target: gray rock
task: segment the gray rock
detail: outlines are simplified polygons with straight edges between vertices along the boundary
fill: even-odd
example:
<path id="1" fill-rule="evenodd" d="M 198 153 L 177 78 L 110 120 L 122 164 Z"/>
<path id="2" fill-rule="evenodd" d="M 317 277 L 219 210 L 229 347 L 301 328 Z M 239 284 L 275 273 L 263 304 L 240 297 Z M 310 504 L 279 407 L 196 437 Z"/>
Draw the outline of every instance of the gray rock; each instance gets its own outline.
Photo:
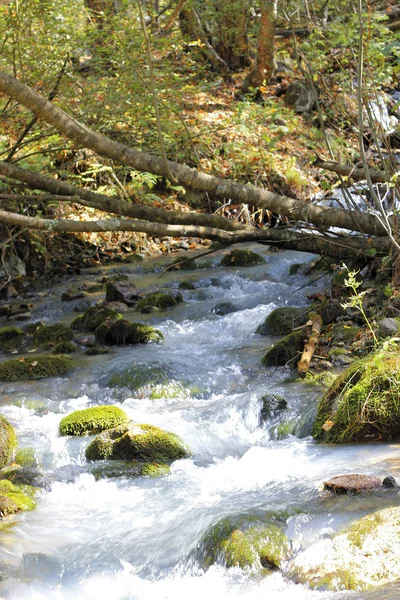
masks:
<path id="1" fill-rule="evenodd" d="M 383 338 L 387 337 L 391 337 L 397 335 L 399 329 L 399 325 L 396 319 L 387 317 L 379 321 L 378 325 L 379 329 L 379 336 Z"/>
<path id="2" fill-rule="evenodd" d="M 123 282 L 108 282 L 106 289 L 106 302 L 122 302 L 129 306 L 135 305 L 139 299 L 139 293 L 136 287 L 133 282 L 121 281 Z"/>
<path id="3" fill-rule="evenodd" d="M 309 113 L 314 109 L 316 101 L 314 90 L 306 83 L 297 79 L 289 85 L 286 92 L 285 99 L 286 104 L 292 107 L 296 113 Z"/>
<path id="4" fill-rule="evenodd" d="M 222 316 L 234 312 L 236 312 L 240 309 L 232 303 L 230 302 L 219 302 L 212 310 L 212 312 L 217 315 Z"/>

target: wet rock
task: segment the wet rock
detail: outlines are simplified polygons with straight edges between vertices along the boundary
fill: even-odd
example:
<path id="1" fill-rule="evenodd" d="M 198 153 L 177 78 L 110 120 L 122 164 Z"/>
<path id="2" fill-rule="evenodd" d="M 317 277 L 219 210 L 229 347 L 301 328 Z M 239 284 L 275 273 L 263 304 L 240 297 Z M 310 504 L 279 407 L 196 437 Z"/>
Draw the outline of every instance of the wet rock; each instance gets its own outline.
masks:
<path id="1" fill-rule="evenodd" d="M 61 420 L 59 427 L 60 436 L 80 436 L 96 434 L 109 429 L 112 429 L 128 421 L 128 417 L 124 411 L 118 407 L 114 406 L 99 406 L 75 411 Z"/>
<path id="2" fill-rule="evenodd" d="M 400 385 L 400 351 L 381 349 L 367 355 L 364 359 L 354 361 L 335 381 L 325 394 L 318 407 L 312 434 L 317 441 L 333 443 L 366 442 L 376 440 L 382 441 L 386 440 L 399 439 L 400 408 L 398 400 Z"/>
<path id="3" fill-rule="evenodd" d="M 299 554 L 289 566 L 288 575 L 297 583 L 306 584 L 312 588 L 317 588 L 330 591 L 353 590 L 360 591 L 387 584 L 400 578 L 400 562 L 398 558 L 400 554 L 400 507 L 393 507 L 384 509 L 368 515 L 355 522 L 342 533 L 331 539 L 324 539 L 317 542 Z"/>
<path id="4" fill-rule="evenodd" d="M 307 312 L 303 308 L 281 307 L 275 309 L 268 315 L 263 323 L 257 327 L 255 333 L 261 335 L 272 335 L 270 336 L 285 335 L 291 333 L 294 328 L 304 324 L 307 320 Z"/>
<path id="5" fill-rule="evenodd" d="M 72 368 L 73 362 L 71 358 L 66 356 L 39 356 L 35 355 L 27 358 L 14 359 L 0 363 L 0 381 L 9 381 L 37 379 L 54 376 L 54 377 L 63 375 Z"/>
<path id="6" fill-rule="evenodd" d="M 195 284 L 193 281 L 187 280 L 182 280 L 179 284 L 179 289 L 186 290 L 195 290 L 196 288 Z"/>
<path id="7" fill-rule="evenodd" d="M 240 309 L 232 303 L 230 302 L 221 302 L 214 306 L 212 310 L 213 313 L 219 316 L 223 316 L 231 313 L 236 312 Z"/>
<path id="8" fill-rule="evenodd" d="M 285 337 L 268 349 L 263 358 L 262 361 L 265 366 L 284 366 L 289 363 L 292 366 L 296 366 L 304 347 L 305 340 L 307 336 L 304 330 L 299 330 L 301 331 L 294 332 Z"/>
<path id="9" fill-rule="evenodd" d="M 260 421 L 264 422 L 275 417 L 278 414 L 288 408 L 288 404 L 285 398 L 278 395 L 272 394 L 265 394 L 261 399 L 261 403 L 262 405 L 260 413 Z"/>
<path id="10" fill-rule="evenodd" d="M 140 312 L 145 313 L 149 308 L 164 309 L 170 308 L 175 306 L 183 301 L 183 296 L 179 293 L 170 293 L 157 292 L 150 294 L 146 295 L 144 298 L 140 299 L 136 306 L 136 310 Z"/>
<path id="11" fill-rule="evenodd" d="M 86 459 L 91 460 L 113 459 L 122 460 L 136 460 L 145 462 L 168 463 L 191 456 L 187 446 L 177 435 L 149 425 L 143 425 L 129 424 L 102 433 L 86 448 Z"/>
<path id="12" fill-rule="evenodd" d="M 17 439 L 15 431 L 11 424 L 7 421 L 4 417 L 0 416 L 0 469 L 5 467 L 12 462 L 15 456 L 17 445 Z"/>
<path id="13" fill-rule="evenodd" d="M 24 332 L 20 329 L 16 327 L 5 327 L 0 329 L 0 350 L 6 352 L 11 352 L 16 351 L 21 349 L 22 343 L 24 336 Z"/>
<path id="14" fill-rule="evenodd" d="M 385 488 L 393 488 L 393 489 L 398 487 L 398 485 L 394 477 L 392 476 L 388 476 L 384 478 L 382 482 L 382 486 Z"/>
<path id="15" fill-rule="evenodd" d="M 106 306 L 111 309 L 120 313 L 127 312 L 128 308 L 128 307 L 125 303 L 117 301 L 112 301 L 114 302 L 107 302 Z"/>
<path id="16" fill-rule="evenodd" d="M 26 468 L 36 468 L 39 466 L 36 454 L 34 448 L 26 447 L 28 448 L 19 448 L 16 454 L 15 458 L 15 462 L 19 465 Z"/>
<path id="17" fill-rule="evenodd" d="M 88 309 L 84 314 L 77 317 L 71 322 L 71 328 L 75 331 L 88 332 L 92 332 L 102 324 L 107 319 L 122 319 L 122 315 L 116 311 L 103 305 L 100 304 Z"/>
<path id="18" fill-rule="evenodd" d="M 339 342 L 343 342 L 346 344 L 350 344 L 361 330 L 362 329 L 351 321 L 342 321 L 344 322 L 335 323 L 332 327 L 328 333 L 332 340 L 332 344 L 338 345 Z"/>
<path id="19" fill-rule="evenodd" d="M 132 323 L 125 319 L 120 319 L 116 320 L 107 320 L 95 330 L 95 337 L 98 343 L 104 345 L 125 345 L 146 344 L 151 342 L 158 343 L 162 343 L 164 339 L 163 334 L 158 330 L 150 326 L 139 323 Z"/>
<path id="20" fill-rule="evenodd" d="M 4 479 L 5 480 L 0 480 L 0 515 L 3 517 L 22 511 L 28 511 L 33 510 L 36 506 L 34 499 L 35 492 L 34 488 L 30 488 L 29 486 L 20 487 L 15 485 L 9 481 Z"/>
<path id="21" fill-rule="evenodd" d="M 399 329 L 399 324 L 396 319 L 387 317 L 379 321 L 378 325 L 379 335 L 381 338 L 392 337 L 397 336 Z"/>
<path id="22" fill-rule="evenodd" d="M 133 306 L 139 301 L 140 295 L 138 290 L 133 282 L 107 282 L 106 289 L 106 302 L 122 302 L 129 306 Z"/>
<path id="23" fill-rule="evenodd" d="M 62 293 L 61 297 L 61 301 L 69 302 L 70 301 L 79 300 L 85 297 L 86 294 L 82 291 L 81 291 L 74 289 L 70 289 Z"/>
<path id="24" fill-rule="evenodd" d="M 382 480 L 374 476 L 355 474 L 350 474 L 348 475 L 336 476 L 325 482 L 324 483 L 324 489 L 331 491 L 337 494 L 354 493 L 363 493 L 372 491 L 382 487 Z"/>
<path id="25" fill-rule="evenodd" d="M 68 354 L 73 353 L 77 351 L 77 348 L 75 344 L 69 341 L 65 341 L 59 343 L 54 347 L 53 354 Z"/>
<path id="26" fill-rule="evenodd" d="M 0 480 L 7 480 L 16 485 L 28 485 L 37 488 L 42 488 L 50 491 L 53 479 L 51 475 L 42 472 L 39 468 L 29 467 L 23 467 L 19 465 L 13 465 L 0 470 Z"/>
<path id="27" fill-rule="evenodd" d="M 86 355 L 90 356 L 94 356 L 108 354 L 110 353 L 110 349 L 96 346 L 95 346 L 88 348 L 85 352 Z"/>
<path id="28" fill-rule="evenodd" d="M 171 376 L 171 370 L 162 365 L 153 365 L 135 364 L 118 373 L 114 373 L 108 380 L 107 385 L 111 387 L 124 387 L 128 388 L 132 391 L 136 391 L 145 386 L 153 385 L 151 386 L 167 383 Z"/>
<path id="29" fill-rule="evenodd" d="M 32 316 L 30 312 L 26 312 L 24 313 L 20 313 L 16 315 L 11 315 L 9 318 L 10 321 L 14 321 L 21 322 L 25 321 L 30 320 Z"/>
<path id="30" fill-rule="evenodd" d="M 220 264 L 221 266 L 232 267 L 254 266 L 265 262 L 264 258 L 260 255 L 250 250 L 238 249 L 234 249 L 227 254 L 222 257 Z"/>
<path id="31" fill-rule="evenodd" d="M 297 80 L 290 83 L 286 91 L 285 98 L 286 104 L 293 108 L 296 113 L 309 113 L 315 108 L 316 100 L 314 89 L 305 81 Z"/>
<path id="32" fill-rule="evenodd" d="M 70 342 L 73 336 L 73 332 L 71 328 L 66 325 L 61 323 L 59 323 L 49 326 L 41 325 L 34 331 L 33 336 L 33 343 L 38 346 L 45 348 L 63 342 Z"/>
<path id="33" fill-rule="evenodd" d="M 140 475 L 148 477 L 158 477 L 166 475 L 170 473 L 170 467 L 168 464 L 152 463 L 144 463 L 141 467 L 140 471 Z"/>
<path id="34" fill-rule="evenodd" d="M 234 519 L 225 519 L 216 525 L 201 541 L 200 546 L 204 555 L 206 565 L 210 566 L 215 563 L 223 563 L 226 567 L 253 568 L 266 568 L 272 570 L 279 569 L 283 561 L 290 557 L 290 544 L 283 530 L 282 524 L 272 522 L 266 523 L 250 519 L 239 522 Z"/>
<path id="35" fill-rule="evenodd" d="M 13 252 L 7 252 L 5 257 L 3 259 L 3 266 L 8 276 L 14 277 L 26 277 L 26 266 L 24 262 Z"/>

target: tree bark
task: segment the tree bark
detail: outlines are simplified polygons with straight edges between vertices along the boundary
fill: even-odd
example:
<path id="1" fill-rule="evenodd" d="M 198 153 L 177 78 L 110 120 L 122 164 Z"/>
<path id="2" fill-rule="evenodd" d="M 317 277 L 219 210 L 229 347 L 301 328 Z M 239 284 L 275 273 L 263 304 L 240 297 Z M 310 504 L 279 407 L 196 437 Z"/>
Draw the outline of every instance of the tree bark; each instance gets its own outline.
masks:
<path id="1" fill-rule="evenodd" d="M 265 83 L 268 83 L 272 76 L 274 67 L 274 42 L 275 20 L 275 9 L 273 0 L 264 0 L 261 9 L 261 13 L 260 28 L 258 38 L 257 55 L 254 67 L 250 72 L 243 83 L 242 90 L 246 93 L 250 88 L 257 89 Z"/>
<path id="2" fill-rule="evenodd" d="M 316 167 L 326 170 L 348 177 L 354 181 L 359 181 L 366 180 L 366 174 L 364 168 L 357 168 L 340 164 L 333 161 L 325 161 L 318 158 L 311 164 Z M 383 171 L 372 169 L 368 170 L 373 183 L 383 183 L 388 181 L 388 175 Z"/>
<path id="3" fill-rule="evenodd" d="M 250 185 L 243 185 L 230 180 L 225 180 L 172 161 L 168 161 L 168 166 L 176 181 L 185 187 L 204 191 L 223 198 L 229 198 L 235 202 L 266 209 L 294 220 L 309 222 L 321 228 L 336 227 L 378 236 L 387 236 L 387 231 L 374 215 L 361 212 L 320 206 L 290 198 Z M 71 117 L 48 101 L 42 96 L 16 79 L 0 71 L 0 91 L 13 98 L 34 112 L 37 116 L 53 126 L 68 138 L 76 141 L 79 145 L 93 150 L 101 155 L 139 170 L 153 173 L 164 177 L 168 176 L 165 161 L 154 155 L 136 150 L 93 131 Z"/>
<path id="4" fill-rule="evenodd" d="M 297 368 L 298 372 L 300 378 L 304 379 L 309 369 L 309 365 L 317 347 L 322 326 L 322 320 L 321 316 L 317 314 L 313 314 L 312 319 L 310 316 L 311 322 L 311 328 L 312 326 L 311 334 L 306 344 Z"/>

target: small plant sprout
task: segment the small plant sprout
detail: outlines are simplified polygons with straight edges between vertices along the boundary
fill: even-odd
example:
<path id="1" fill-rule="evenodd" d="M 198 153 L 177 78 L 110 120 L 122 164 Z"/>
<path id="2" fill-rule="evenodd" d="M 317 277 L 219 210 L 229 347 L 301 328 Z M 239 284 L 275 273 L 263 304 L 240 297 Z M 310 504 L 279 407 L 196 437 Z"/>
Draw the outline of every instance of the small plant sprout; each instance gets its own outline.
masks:
<path id="1" fill-rule="evenodd" d="M 340 303 L 343 309 L 351 308 L 355 308 L 360 311 L 364 320 L 370 331 L 374 341 L 374 345 L 377 346 L 378 344 L 378 340 L 376 336 L 372 326 L 365 312 L 363 305 L 363 299 L 367 291 L 358 291 L 359 286 L 360 288 L 361 283 L 356 277 L 359 271 L 350 271 L 347 266 L 344 262 L 341 266 L 341 269 L 345 269 L 348 273 L 348 277 L 344 281 L 345 287 L 349 288 L 353 291 L 353 295 L 349 296 L 348 301 L 344 303 Z"/>

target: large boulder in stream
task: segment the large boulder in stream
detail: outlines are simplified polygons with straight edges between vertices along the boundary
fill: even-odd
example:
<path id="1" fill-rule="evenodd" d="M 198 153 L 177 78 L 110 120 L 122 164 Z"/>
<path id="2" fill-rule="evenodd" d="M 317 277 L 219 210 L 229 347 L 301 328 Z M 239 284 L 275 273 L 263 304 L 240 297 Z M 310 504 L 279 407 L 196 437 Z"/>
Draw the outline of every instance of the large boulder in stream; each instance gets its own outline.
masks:
<path id="1" fill-rule="evenodd" d="M 73 332 L 70 327 L 62 323 L 56 323 L 56 324 L 48 326 L 40 324 L 33 333 L 33 339 L 34 345 L 44 348 L 47 348 L 63 342 L 70 342 L 73 337 Z"/>
<path id="2" fill-rule="evenodd" d="M 73 360 L 69 357 L 61 355 L 43 356 L 32 355 L 32 356 L 9 360 L 4 362 L 0 363 L 0 381 L 11 381 L 22 380 L 39 379 L 52 376 L 55 377 L 64 375 L 73 367 Z"/>
<path id="3" fill-rule="evenodd" d="M 230 267 L 237 267 L 252 266 L 266 262 L 265 259 L 260 255 L 250 250 L 244 249 L 234 249 L 222 257 L 220 264 L 221 266 Z"/>
<path id="4" fill-rule="evenodd" d="M 200 543 L 201 552 L 204 556 L 204 562 L 208 567 L 219 561 L 227 567 L 252 568 L 266 568 L 272 570 L 279 569 L 283 561 L 290 557 L 290 543 L 284 532 L 284 524 L 277 522 L 263 522 L 259 520 L 246 519 L 239 523 L 234 519 L 224 519 L 215 525 L 210 532 L 205 535 Z"/>
<path id="5" fill-rule="evenodd" d="M 59 427 L 60 436 L 80 436 L 96 434 L 116 427 L 123 424 L 129 420 L 127 415 L 121 408 L 114 406 L 99 406 L 75 411 L 61 420 Z"/>
<path id="6" fill-rule="evenodd" d="M 268 315 L 263 323 L 257 327 L 255 333 L 261 335 L 269 335 L 274 336 L 290 334 L 294 328 L 304 324 L 307 320 L 307 312 L 304 308 L 284 307 L 280 307 L 275 309 Z"/>
<path id="7" fill-rule="evenodd" d="M 183 298 L 179 292 L 174 294 L 172 293 L 162 292 L 160 291 L 149 294 L 144 297 L 140 299 L 136 306 L 136 310 L 142 313 L 151 312 L 152 309 L 162 310 L 173 307 L 182 302 Z"/>
<path id="8" fill-rule="evenodd" d="M 91 460 L 113 459 L 120 460 L 136 460 L 144 462 L 167 463 L 180 459 L 189 457 L 191 454 L 189 449 L 179 436 L 150 425 L 134 424 L 128 424 L 112 429 L 101 434 L 90 443 L 86 450 L 86 459 Z"/>
<path id="9" fill-rule="evenodd" d="M 158 343 L 162 343 L 164 339 L 163 334 L 158 330 L 142 323 L 132 323 L 125 319 L 108 319 L 95 329 L 95 337 L 97 342 L 103 345 L 125 345 L 146 344 L 151 342 Z"/>
<path id="10" fill-rule="evenodd" d="M 17 445 L 17 439 L 15 431 L 13 427 L 4 417 L 0 416 L 0 469 L 5 467 L 11 463 L 14 459 L 16 451 Z"/>
<path id="11" fill-rule="evenodd" d="M 400 436 L 400 351 L 380 349 L 359 360 L 353 362 L 335 381 L 325 394 L 318 407 L 316 419 L 313 427 L 312 434 L 317 441 L 333 443 L 364 442 L 378 440 L 398 440 Z"/>
<path id="12" fill-rule="evenodd" d="M 133 282 L 125 281 L 108 281 L 106 287 L 106 302 L 122 302 L 126 305 L 131 306 L 135 305 L 138 301 L 140 297 L 139 292 Z"/>
<path id="13" fill-rule="evenodd" d="M 0 350 L 4 352 L 14 352 L 20 350 L 22 345 L 22 342 L 24 338 L 24 332 L 20 329 L 16 327 L 2 327 L 0 330 Z"/>
<path id="14" fill-rule="evenodd" d="M 289 363 L 291 366 L 295 366 L 300 358 L 301 353 L 304 349 L 304 345 L 306 338 L 306 334 L 304 330 L 299 330 L 288 335 L 272 346 L 268 349 L 263 358 L 262 361 L 265 366 L 284 366 Z"/>
<path id="15" fill-rule="evenodd" d="M 113 309 L 102 305 L 97 305 L 90 308 L 73 320 L 70 327 L 75 331 L 86 332 L 93 332 L 107 319 L 122 319 L 122 315 Z"/>
<path id="16" fill-rule="evenodd" d="M 377 511 L 362 518 L 355 522 L 342 533 L 330 539 L 322 539 L 297 555 L 289 569 L 289 576 L 298 583 L 306 584 L 313 588 L 335 591 L 346 590 L 355 590 L 360 591 L 387 584 L 400 578 L 400 507 L 393 507 Z"/>

